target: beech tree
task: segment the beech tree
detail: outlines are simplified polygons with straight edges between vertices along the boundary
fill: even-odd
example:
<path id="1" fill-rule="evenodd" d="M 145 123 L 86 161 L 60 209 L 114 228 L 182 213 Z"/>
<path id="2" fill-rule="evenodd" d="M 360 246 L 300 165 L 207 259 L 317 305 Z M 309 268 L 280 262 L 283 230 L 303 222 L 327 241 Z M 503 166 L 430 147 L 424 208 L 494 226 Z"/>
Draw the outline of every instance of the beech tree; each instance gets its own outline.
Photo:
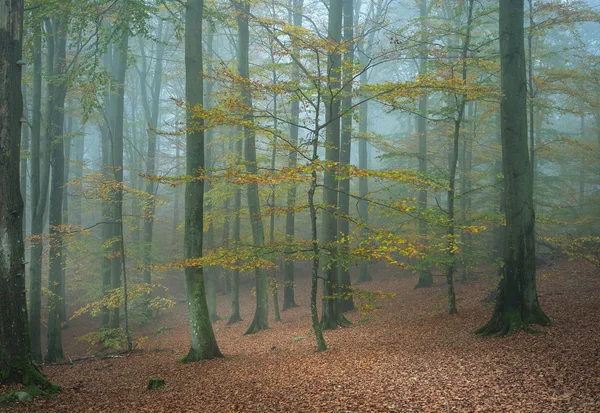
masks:
<path id="1" fill-rule="evenodd" d="M 23 18 L 24 4 L 23 0 L 0 1 L 0 384 L 13 383 L 21 383 L 25 385 L 39 385 L 50 391 L 55 391 L 59 388 L 53 385 L 39 373 L 33 363 L 30 348 L 25 290 L 25 263 L 23 237 L 23 204 L 19 184 L 19 171 L 21 128 L 21 119 L 23 108 L 21 85 L 22 66 Z"/>
<path id="2" fill-rule="evenodd" d="M 538 301 L 536 281 L 535 230 L 535 215 L 533 203 L 533 180 L 527 141 L 527 87 L 524 40 L 524 0 L 499 0 L 499 25 L 502 99 L 501 108 L 502 169 L 504 177 L 504 212 L 506 223 L 504 238 L 502 277 L 494 311 L 490 320 L 476 332 L 482 335 L 512 335 L 522 328 L 529 329 L 532 324 L 550 325 L 551 321 L 541 308 Z"/>
<path id="3" fill-rule="evenodd" d="M 202 177 L 204 166 L 204 119 L 196 115 L 203 102 L 203 79 L 202 26 L 204 0 L 191 0 L 186 3 L 185 26 L 185 41 L 186 103 L 188 107 L 186 118 L 186 174 L 193 179 L 186 183 L 185 194 L 185 210 L 184 259 L 202 258 L 204 213 L 204 181 Z M 185 266 L 185 276 L 186 298 L 192 343 L 189 352 L 181 361 L 190 362 L 223 356 L 218 347 L 214 334 L 207 305 L 202 266 Z"/>

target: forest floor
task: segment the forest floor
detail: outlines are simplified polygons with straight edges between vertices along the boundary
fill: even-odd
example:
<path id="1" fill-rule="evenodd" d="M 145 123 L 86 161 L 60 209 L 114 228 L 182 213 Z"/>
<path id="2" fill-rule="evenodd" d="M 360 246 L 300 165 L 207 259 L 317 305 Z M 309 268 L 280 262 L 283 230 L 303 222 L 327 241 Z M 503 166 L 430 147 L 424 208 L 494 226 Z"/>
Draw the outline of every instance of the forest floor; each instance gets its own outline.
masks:
<path id="1" fill-rule="evenodd" d="M 33 403 L 12 405 L 11 409 L 36 412 L 68 412 L 91 411 L 120 412 L 268 412 L 600 412 L 600 275 L 584 263 L 562 262 L 540 268 L 538 275 L 539 297 L 542 307 L 555 323 L 553 327 L 540 329 L 542 334 L 521 333 L 507 338 L 478 338 L 472 331 L 484 324 L 491 314 L 494 305 L 483 301 L 493 288 L 493 278 L 480 276 L 475 280 L 456 284 L 458 315 L 446 315 L 446 288 L 441 277 L 436 277 L 437 284 L 433 288 L 414 290 L 416 276 L 399 275 L 397 270 L 389 268 L 378 270 L 374 275 L 375 281 L 359 285 L 360 289 L 396 293 L 395 297 L 377 300 L 378 310 L 362 321 L 360 312 L 348 313 L 352 327 L 325 332 L 328 350 L 318 354 L 311 332 L 308 299 L 308 277 L 299 277 L 296 296 L 299 307 L 282 313 L 282 322 L 270 321 L 270 330 L 253 335 L 242 336 L 252 318 L 254 307 L 250 279 L 245 284 L 241 304 L 243 322 L 228 327 L 225 319 L 214 324 L 217 339 L 225 358 L 188 364 L 176 363 L 189 348 L 189 334 L 184 303 L 164 312 L 150 325 L 136 330 L 136 334 L 148 336 L 141 349 L 124 358 L 90 360 L 69 365 L 45 366 L 44 373 L 64 390 L 53 399 L 37 399 Z M 86 346 L 74 339 L 90 330 L 75 319 L 65 333 L 65 353 L 72 359 L 85 355 Z M 149 378 L 164 378 L 166 386 L 157 390 L 145 390 Z M 219 297 L 219 312 L 223 315 L 229 311 L 229 297 Z M 165 332 L 153 335 L 161 326 Z"/>

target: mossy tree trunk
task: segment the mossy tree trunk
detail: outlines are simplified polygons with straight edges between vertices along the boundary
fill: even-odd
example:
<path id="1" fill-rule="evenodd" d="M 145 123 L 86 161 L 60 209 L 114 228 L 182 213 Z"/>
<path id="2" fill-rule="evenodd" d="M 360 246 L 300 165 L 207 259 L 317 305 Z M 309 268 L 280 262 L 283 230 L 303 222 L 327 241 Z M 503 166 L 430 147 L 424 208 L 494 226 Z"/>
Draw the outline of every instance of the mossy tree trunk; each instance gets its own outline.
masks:
<path id="1" fill-rule="evenodd" d="M 187 127 L 186 138 L 186 175 L 198 178 L 185 184 L 185 207 L 184 256 L 185 260 L 202 257 L 203 237 L 203 223 L 204 181 L 198 177 L 203 174 L 204 164 L 204 140 L 203 119 L 193 114 L 203 103 L 203 70 L 202 37 L 203 0 L 191 0 L 186 3 L 185 35 L 186 100 L 188 107 L 186 118 Z M 182 361 L 189 362 L 218 357 L 222 357 L 214 335 L 207 305 L 202 267 L 190 266 L 185 268 L 185 277 L 186 297 L 191 338 L 191 348 Z"/>
<path id="2" fill-rule="evenodd" d="M 506 228 L 504 243 L 504 262 L 497 300 L 491 319 L 475 333 L 483 335 L 511 335 L 523 328 L 528 329 L 531 324 L 550 325 L 551 321 L 543 312 L 538 302 L 536 282 L 535 235 L 535 217 L 533 205 L 533 179 L 527 140 L 526 76 L 523 21 L 524 17 L 524 0 L 500 0 L 500 13 L 499 24 L 501 67 L 501 86 L 502 92 L 501 111 L 502 161 L 504 179 Z"/>
<path id="3" fill-rule="evenodd" d="M 198 177 L 203 174 L 204 164 L 204 138 L 203 119 L 194 115 L 203 102 L 202 31 L 202 12 L 204 0 L 191 0 L 187 2 L 185 20 L 185 94 L 188 107 L 187 115 L 186 152 L 186 175 Z M 185 267 L 185 287 L 189 321 L 192 344 L 188 353 L 181 361 L 187 362 L 223 357 L 217 344 L 208 311 L 202 267 Z M 202 247 L 204 224 L 204 181 L 198 178 L 185 184 L 185 229 L 184 238 L 185 260 L 202 257 Z"/>
<path id="4" fill-rule="evenodd" d="M 25 286 L 25 263 L 23 237 L 23 203 L 19 186 L 19 170 L 21 125 L 20 120 L 23 108 L 21 89 L 22 66 L 17 64 L 22 58 L 23 22 L 24 5 L 22 0 L 0 1 L 0 384 L 19 383 L 26 385 L 40 385 L 49 390 L 58 390 L 56 386 L 51 385 L 34 367 L 30 351 Z"/>

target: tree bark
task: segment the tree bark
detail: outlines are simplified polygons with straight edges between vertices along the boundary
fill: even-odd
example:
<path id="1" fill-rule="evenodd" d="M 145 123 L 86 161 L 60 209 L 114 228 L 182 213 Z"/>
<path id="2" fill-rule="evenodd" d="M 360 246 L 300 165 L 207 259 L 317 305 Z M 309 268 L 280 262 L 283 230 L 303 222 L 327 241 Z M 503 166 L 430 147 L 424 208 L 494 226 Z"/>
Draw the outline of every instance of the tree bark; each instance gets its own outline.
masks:
<path id="1" fill-rule="evenodd" d="M 354 15 L 353 6 L 354 0 L 343 0 L 343 38 L 346 49 L 344 56 L 343 85 L 341 132 L 339 159 L 340 168 L 351 164 L 351 143 L 353 128 L 352 105 L 352 81 L 354 74 L 353 68 L 354 64 Z M 355 310 L 353 299 L 349 265 L 347 265 L 349 245 L 345 240 L 340 247 L 341 258 L 339 262 L 338 272 L 341 299 L 339 305 L 342 312 Z M 338 220 L 338 231 L 341 238 L 346 240 L 350 232 L 350 178 L 345 178 L 339 181 L 339 190 L 338 199 L 340 216 Z"/>
<path id="2" fill-rule="evenodd" d="M 243 119 L 245 124 L 251 124 L 244 127 L 244 152 L 247 172 L 252 175 L 256 175 L 258 168 L 256 154 L 256 138 L 253 123 L 252 95 L 249 86 L 249 26 L 248 22 L 250 7 L 248 3 L 240 3 L 233 1 L 237 13 L 238 37 L 238 68 L 239 76 L 244 80 L 241 86 L 242 92 L 242 103 L 244 108 Z M 256 308 L 253 322 L 244 334 L 251 334 L 268 328 L 268 281 L 265 269 L 257 268 L 255 272 L 256 290 Z M 247 195 L 253 242 L 256 247 L 264 244 L 264 230 L 261 213 L 258 183 L 249 183 L 247 187 Z"/>
<path id="3" fill-rule="evenodd" d="M 428 93 L 426 92 L 420 95 L 418 104 L 419 116 L 417 122 L 417 128 L 419 151 L 419 160 L 418 167 L 419 173 L 424 176 L 428 174 L 427 157 L 427 119 Z M 428 50 L 427 43 L 426 26 L 424 21 L 427 17 L 427 0 L 420 0 L 419 5 L 421 24 L 421 38 L 422 48 L 419 64 L 419 75 L 424 77 L 427 73 L 427 66 Z M 428 227 L 425 213 L 427 209 L 428 193 L 426 188 L 419 191 L 417 198 L 420 218 L 419 223 L 419 235 L 424 241 L 428 233 Z M 421 288 L 433 286 L 433 277 L 430 269 L 427 267 L 421 269 L 418 282 L 415 288 Z"/>
<path id="4" fill-rule="evenodd" d="M 23 205 L 19 185 L 19 163 L 20 157 L 21 119 L 23 107 L 21 88 L 22 67 L 18 62 L 22 60 L 23 16 L 24 5 L 22 0 L 0 1 L 0 384 L 19 383 L 26 385 L 39 385 L 48 390 L 55 391 L 59 388 L 51 384 L 35 369 L 30 352 L 25 285 L 25 262 L 23 238 Z"/>
<path id="5" fill-rule="evenodd" d="M 533 204 L 533 184 L 527 140 L 527 85 L 526 76 L 523 23 L 524 17 L 524 0 L 500 0 L 500 14 L 499 23 L 502 97 L 501 105 L 502 160 L 504 179 L 506 228 L 504 250 L 504 262 L 499 292 L 491 319 L 483 327 L 475 332 L 482 335 L 510 335 L 516 333 L 523 327 L 528 330 L 531 324 L 550 325 L 551 321 L 543 312 L 538 302 L 536 282 L 535 235 L 535 216 Z"/>
<path id="6" fill-rule="evenodd" d="M 298 156 L 299 128 L 298 130 L 300 101 L 297 99 L 292 99 L 290 103 L 290 113 L 291 117 L 290 130 L 290 137 L 292 145 L 288 155 L 288 165 L 291 169 L 296 168 Z M 294 261 L 290 259 L 286 259 L 284 263 L 284 298 L 282 310 L 298 307 L 295 301 Z M 286 243 L 290 244 L 294 241 L 295 231 L 295 208 L 297 192 L 296 186 L 294 183 L 289 190 L 287 196 L 286 229 Z M 303 6 L 304 0 L 292 0 L 292 22 L 294 26 L 301 27 L 303 18 Z M 291 71 L 291 76 L 292 82 L 299 82 L 300 71 L 297 65 L 293 65 Z M 290 247 L 288 254 L 292 252 Z M 299 51 L 293 50 L 295 54 Z"/>
<path id="7" fill-rule="evenodd" d="M 186 3 L 185 32 L 186 99 L 188 107 L 186 118 L 187 127 L 186 138 L 186 175 L 198 178 L 186 183 L 185 196 L 185 224 L 184 241 L 185 259 L 202 258 L 203 236 L 203 223 L 204 181 L 200 178 L 204 168 L 204 140 L 203 119 L 194 115 L 194 109 L 203 104 L 203 67 L 202 38 L 203 0 L 190 0 Z M 191 348 L 182 361 L 189 362 L 223 356 L 218 347 L 209 315 L 206 299 L 202 267 L 186 266 L 185 274 L 186 297 L 191 338 Z"/>
<path id="8" fill-rule="evenodd" d="M 60 313 L 63 298 L 62 293 L 62 272 L 65 264 L 63 250 L 62 228 L 63 220 L 64 168 L 65 164 L 64 151 L 64 112 L 67 87 L 62 78 L 65 74 L 68 20 L 68 16 L 60 16 L 52 19 L 48 24 L 53 26 L 53 36 L 49 41 L 55 42 L 54 74 L 52 99 L 51 103 L 52 107 L 51 115 L 48 119 L 47 139 L 51 144 L 52 151 L 51 160 L 52 175 L 50 185 L 49 224 L 49 260 L 50 264 L 48 282 L 49 295 L 48 299 L 47 344 L 47 352 L 45 358 L 46 362 L 53 362 L 63 358 L 62 340 L 62 325 Z"/>
<path id="9" fill-rule="evenodd" d="M 340 309 L 337 248 L 334 246 L 338 236 L 337 220 L 338 198 L 338 187 L 336 179 L 336 172 L 340 149 L 340 100 L 338 94 L 340 87 L 341 56 L 338 49 L 341 39 L 343 4 L 343 0 L 331 0 L 329 9 L 328 38 L 337 48 L 328 54 L 327 72 L 329 79 L 325 100 L 326 112 L 326 143 L 325 154 L 328 165 L 324 174 L 323 202 L 324 208 L 322 215 L 323 219 L 322 240 L 323 248 L 327 250 L 328 256 L 324 269 L 322 310 L 321 325 L 323 329 L 334 329 L 348 324 Z"/>
<path id="10" fill-rule="evenodd" d="M 33 43 L 33 73 L 31 163 L 31 176 L 30 180 L 31 196 L 31 241 L 29 275 L 29 324 L 31 340 L 31 349 L 33 358 L 38 362 L 42 361 L 41 338 L 41 295 L 42 277 L 43 233 L 49 183 L 50 153 L 47 137 L 45 137 L 42 146 L 41 129 L 42 70 L 42 49 L 41 26 L 36 25 Z M 53 42 L 48 42 L 48 48 L 49 62 L 54 49 Z M 49 76 L 53 70 L 53 66 L 51 62 L 48 66 Z M 52 88 L 49 84 L 48 95 L 49 99 L 52 92 Z"/>

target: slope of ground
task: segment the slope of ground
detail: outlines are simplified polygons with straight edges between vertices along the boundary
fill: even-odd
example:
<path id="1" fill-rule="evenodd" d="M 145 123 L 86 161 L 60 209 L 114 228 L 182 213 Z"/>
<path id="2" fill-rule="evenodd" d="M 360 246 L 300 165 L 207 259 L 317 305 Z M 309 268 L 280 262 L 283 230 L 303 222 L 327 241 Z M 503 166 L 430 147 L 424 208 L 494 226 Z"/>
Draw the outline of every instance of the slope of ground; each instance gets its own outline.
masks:
<path id="1" fill-rule="evenodd" d="M 324 332 L 329 350 L 316 354 L 314 339 L 310 332 L 307 279 L 300 279 L 297 296 L 300 307 L 283 313 L 281 322 L 271 322 L 271 330 L 250 336 L 242 336 L 253 314 L 253 297 L 246 290 L 242 302 L 243 322 L 228 327 L 225 319 L 214 324 L 220 347 L 227 358 L 183 365 L 175 361 L 188 350 L 189 338 L 184 304 L 179 304 L 140 333 L 148 336 L 142 349 L 126 358 L 95 360 L 69 365 L 47 366 L 43 372 L 65 389 L 53 400 L 38 400 L 26 405 L 13 405 L 13 409 L 36 412 L 123 411 L 145 412 L 260 412 L 271 411 L 294 412 L 519 412 L 600 412 L 600 277 L 584 264 L 567 262 L 541 269 L 539 273 L 540 303 L 555 324 L 536 335 L 522 333 L 504 339 L 482 339 L 471 332 L 486 322 L 492 311 L 492 305 L 483 301 L 491 289 L 492 279 L 486 278 L 457 284 L 458 315 L 446 315 L 446 287 L 441 283 L 430 289 L 413 290 L 416 278 L 398 275 L 392 268 L 374 274 L 376 281 L 359 286 L 364 289 L 396 293 L 395 297 L 378 300 L 379 309 L 364 321 L 358 312 L 349 313 L 353 327 Z M 77 330 L 73 325 L 65 342 L 67 355 L 75 357 L 82 347 L 72 339 Z M 146 391 L 147 380 L 158 376 L 167 382 L 163 389 Z M 219 314 L 226 314 L 229 308 L 228 297 L 219 297 Z M 172 328 L 154 337 L 151 332 L 161 327 Z"/>

